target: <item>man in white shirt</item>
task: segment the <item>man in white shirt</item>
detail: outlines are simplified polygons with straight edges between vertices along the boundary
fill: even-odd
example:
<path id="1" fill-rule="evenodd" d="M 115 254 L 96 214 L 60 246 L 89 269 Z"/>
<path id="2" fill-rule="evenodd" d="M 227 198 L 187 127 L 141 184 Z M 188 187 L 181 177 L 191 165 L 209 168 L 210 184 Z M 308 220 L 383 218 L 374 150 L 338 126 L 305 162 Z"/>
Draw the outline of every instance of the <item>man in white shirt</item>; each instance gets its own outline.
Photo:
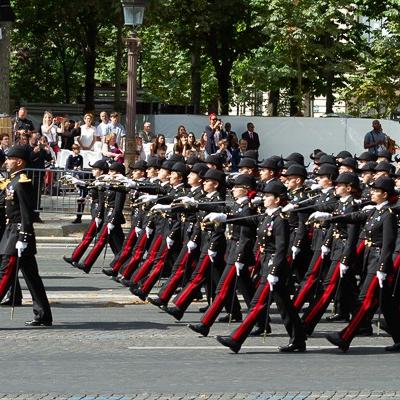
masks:
<path id="1" fill-rule="evenodd" d="M 125 129 L 122 124 L 119 123 L 120 116 L 118 112 L 113 112 L 111 115 L 110 129 L 108 133 L 115 133 L 116 135 L 116 142 L 119 148 L 124 151 L 125 145 L 125 138 L 126 134 Z"/>
<path id="2" fill-rule="evenodd" d="M 109 115 L 107 111 L 102 111 L 100 114 L 100 118 L 101 122 L 98 125 L 96 129 L 96 140 L 99 141 L 104 141 L 105 136 L 109 133 L 110 133 L 110 128 L 111 124 Z"/>

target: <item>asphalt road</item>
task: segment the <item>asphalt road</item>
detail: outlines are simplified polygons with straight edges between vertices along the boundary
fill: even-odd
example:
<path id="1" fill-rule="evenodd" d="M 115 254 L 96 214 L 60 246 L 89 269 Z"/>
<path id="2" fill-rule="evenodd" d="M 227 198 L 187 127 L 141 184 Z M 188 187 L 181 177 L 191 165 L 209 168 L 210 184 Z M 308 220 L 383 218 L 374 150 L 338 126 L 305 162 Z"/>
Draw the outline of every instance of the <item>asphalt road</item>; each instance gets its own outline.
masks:
<path id="1" fill-rule="evenodd" d="M 276 310 L 272 310 L 273 332 L 264 342 L 262 338 L 249 338 L 238 355 L 234 354 L 216 342 L 215 335 L 229 333 L 237 325 L 215 324 L 208 338 L 199 337 L 186 327 L 187 323 L 199 321 L 198 307 L 204 304 L 193 304 L 181 322 L 177 323 L 169 316 L 151 305 L 138 301 L 128 291 L 100 273 L 102 260 L 98 261 L 90 276 L 73 269 L 62 261 L 62 255 L 72 252 L 61 244 L 48 247 L 40 245 L 37 258 L 52 305 L 55 322 L 53 328 L 24 328 L 23 323 L 32 317 L 28 293 L 25 289 L 25 306 L 16 309 L 14 320 L 10 322 L 10 308 L 0 307 L 0 393 L 139 393 L 144 392 L 165 393 L 197 393 L 236 392 L 245 393 L 275 391 L 348 391 L 399 390 L 399 354 L 386 354 L 383 347 L 392 343 L 388 336 L 356 338 L 349 352 L 345 354 L 332 347 L 324 337 L 324 333 L 340 329 L 344 325 L 323 323 L 317 327 L 315 336 L 309 339 L 307 354 L 279 354 L 276 347 L 287 343 L 288 339 Z"/>

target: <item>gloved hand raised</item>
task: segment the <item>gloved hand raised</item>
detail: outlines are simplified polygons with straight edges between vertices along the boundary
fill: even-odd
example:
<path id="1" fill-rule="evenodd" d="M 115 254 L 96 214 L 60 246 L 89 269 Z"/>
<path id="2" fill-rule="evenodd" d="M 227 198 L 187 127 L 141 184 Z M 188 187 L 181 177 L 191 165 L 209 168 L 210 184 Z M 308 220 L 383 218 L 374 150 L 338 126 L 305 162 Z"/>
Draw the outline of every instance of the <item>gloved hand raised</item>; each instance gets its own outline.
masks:
<path id="1" fill-rule="evenodd" d="M 219 213 L 211 212 L 204 217 L 203 221 L 208 221 L 216 223 L 225 223 L 227 219 L 227 215 L 223 213 Z"/>
<path id="2" fill-rule="evenodd" d="M 20 241 L 17 241 L 15 247 L 16 248 L 18 253 L 18 257 L 21 257 L 23 252 L 25 251 L 28 246 L 28 243 Z"/>

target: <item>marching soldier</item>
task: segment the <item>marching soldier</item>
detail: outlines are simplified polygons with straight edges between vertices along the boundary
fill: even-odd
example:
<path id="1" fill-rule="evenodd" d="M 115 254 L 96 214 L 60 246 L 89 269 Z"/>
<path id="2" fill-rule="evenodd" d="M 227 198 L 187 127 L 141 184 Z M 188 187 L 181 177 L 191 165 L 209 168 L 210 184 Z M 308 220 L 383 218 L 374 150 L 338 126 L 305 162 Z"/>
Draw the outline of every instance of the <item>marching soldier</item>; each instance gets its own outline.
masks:
<path id="1" fill-rule="evenodd" d="M 32 184 L 24 172 L 25 168 L 30 157 L 29 150 L 24 146 L 13 146 L 8 152 L 7 159 L 5 163 L 7 171 L 10 175 L 10 181 L 6 188 L 6 213 L 8 222 L 0 244 L 1 263 L 0 270 L 0 300 L 4 297 L 13 280 L 17 279 L 18 270 L 21 270 L 32 297 L 34 318 L 26 322 L 25 326 L 51 326 L 53 321 L 50 307 L 43 283 L 39 274 L 35 256 L 36 252 L 36 243 L 33 225 L 34 196 Z"/>

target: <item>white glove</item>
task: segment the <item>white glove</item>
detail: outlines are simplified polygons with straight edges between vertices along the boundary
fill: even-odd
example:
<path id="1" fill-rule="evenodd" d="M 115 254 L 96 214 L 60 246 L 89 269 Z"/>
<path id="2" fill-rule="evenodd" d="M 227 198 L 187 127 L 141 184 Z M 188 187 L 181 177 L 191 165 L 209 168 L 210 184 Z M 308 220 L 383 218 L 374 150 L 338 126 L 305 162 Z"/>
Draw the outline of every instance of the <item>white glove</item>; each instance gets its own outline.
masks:
<path id="1" fill-rule="evenodd" d="M 287 205 L 282 208 L 282 212 L 289 212 L 296 208 L 296 206 L 294 204 L 290 203 L 287 204 Z"/>
<path id="2" fill-rule="evenodd" d="M 102 222 L 102 219 L 97 217 L 95 217 L 96 228 L 98 229 Z"/>
<path id="3" fill-rule="evenodd" d="M 275 276 L 276 275 L 269 274 L 267 277 L 267 281 L 268 281 L 270 286 L 270 290 L 273 291 L 273 286 L 279 281 L 279 277 Z"/>
<path id="4" fill-rule="evenodd" d="M 111 231 L 114 229 L 115 225 L 111 223 L 108 223 L 107 225 L 108 235 L 110 235 Z"/>
<path id="5" fill-rule="evenodd" d="M 339 264 L 340 272 L 340 278 L 343 278 L 347 271 L 348 271 L 349 267 L 342 263 Z"/>
<path id="6" fill-rule="evenodd" d="M 86 184 L 87 183 L 83 181 L 78 179 L 75 177 L 71 177 L 70 179 L 71 183 L 75 184 L 76 185 L 81 185 L 85 186 Z"/>
<path id="7" fill-rule="evenodd" d="M 153 229 L 152 229 L 148 227 L 145 228 L 147 238 L 149 238 L 153 232 Z"/>
<path id="8" fill-rule="evenodd" d="M 147 195 L 142 195 L 138 197 L 138 200 L 144 202 L 150 202 L 155 200 L 159 197 L 157 195 L 153 195 L 145 194 Z"/>
<path id="9" fill-rule="evenodd" d="M 292 259 L 294 260 L 298 254 L 299 254 L 301 250 L 300 248 L 296 246 L 292 246 L 291 248 L 292 254 Z"/>
<path id="10" fill-rule="evenodd" d="M 195 242 L 190 240 L 189 242 L 188 240 L 187 247 L 189 253 L 190 253 L 198 247 L 198 246 Z"/>
<path id="11" fill-rule="evenodd" d="M 367 205 L 363 207 L 362 210 L 363 211 L 368 211 L 376 208 L 376 206 L 374 205 Z"/>
<path id="12" fill-rule="evenodd" d="M 323 258 L 327 256 L 330 252 L 330 248 L 326 247 L 328 246 L 322 245 L 321 248 L 321 257 Z"/>
<path id="13" fill-rule="evenodd" d="M 235 261 L 236 273 L 238 277 L 240 275 L 240 271 L 243 269 L 244 265 L 244 263 L 236 262 Z"/>
<path id="14" fill-rule="evenodd" d="M 104 186 L 105 182 L 104 184 L 104 181 L 100 181 L 96 180 L 94 183 L 94 186 L 98 187 L 100 186 Z"/>
<path id="15" fill-rule="evenodd" d="M 378 279 L 380 289 L 381 288 L 383 288 L 383 282 L 386 280 L 387 274 L 383 272 L 379 271 L 378 272 L 377 270 L 376 275 Z"/>
<path id="16" fill-rule="evenodd" d="M 167 211 L 171 210 L 171 206 L 169 205 L 157 204 L 153 206 L 150 211 Z"/>
<path id="17" fill-rule="evenodd" d="M 263 201 L 262 197 L 256 196 L 251 200 L 251 203 L 254 205 L 259 205 L 263 203 Z"/>
<path id="18" fill-rule="evenodd" d="M 138 227 L 135 227 L 135 233 L 138 238 L 139 236 L 142 231 L 142 229 Z"/>
<path id="19" fill-rule="evenodd" d="M 126 183 L 126 186 L 131 189 L 135 189 L 138 188 L 139 184 L 136 182 L 132 180 L 128 180 Z"/>
<path id="20" fill-rule="evenodd" d="M 174 240 L 173 240 L 169 237 L 167 237 L 166 240 L 167 248 L 169 249 L 173 246 L 174 242 Z"/>
<path id="21" fill-rule="evenodd" d="M 320 220 L 325 220 L 331 217 L 332 215 L 331 213 L 316 211 L 309 216 L 309 220 L 315 219 Z"/>
<path id="22" fill-rule="evenodd" d="M 216 251 L 213 251 L 209 249 L 208 251 L 208 255 L 211 261 L 214 262 L 214 258 L 216 257 L 217 253 Z"/>
<path id="23" fill-rule="evenodd" d="M 20 241 L 17 241 L 15 247 L 16 248 L 18 253 L 18 257 L 21 257 L 24 250 L 28 247 L 28 243 Z"/>
<path id="24" fill-rule="evenodd" d="M 185 197 L 180 197 L 179 200 L 186 206 L 192 206 L 196 207 L 198 204 L 198 203 L 193 197 L 183 196 Z"/>
<path id="25" fill-rule="evenodd" d="M 312 189 L 310 190 L 314 190 L 321 189 L 321 186 L 317 183 L 313 183 L 315 184 L 312 184 L 310 188 Z"/>
<path id="26" fill-rule="evenodd" d="M 223 213 L 219 213 L 211 212 L 205 216 L 203 220 L 217 223 L 225 223 L 227 219 L 227 215 Z"/>

